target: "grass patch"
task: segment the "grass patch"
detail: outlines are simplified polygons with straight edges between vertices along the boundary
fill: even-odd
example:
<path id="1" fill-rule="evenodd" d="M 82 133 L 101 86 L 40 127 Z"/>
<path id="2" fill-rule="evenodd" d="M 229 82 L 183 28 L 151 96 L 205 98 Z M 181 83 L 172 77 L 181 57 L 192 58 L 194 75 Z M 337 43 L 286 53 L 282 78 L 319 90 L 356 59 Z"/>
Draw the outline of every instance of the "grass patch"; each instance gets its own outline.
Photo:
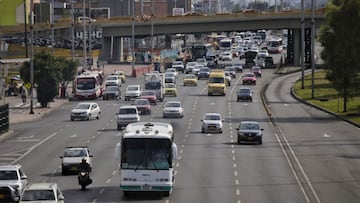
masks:
<path id="1" fill-rule="evenodd" d="M 349 99 L 347 105 L 347 112 L 343 112 L 343 97 L 338 96 L 338 92 L 336 90 L 332 85 L 326 78 L 326 70 L 320 70 L 315 72 L 314 81 L 314 99 L 311 98 L 312 92 L 311 78 L 311 74 L 306 75 L 304 79 L 304 89 L 301 89 L 301 79 L 297 81 L 294 85 L 294 93 L 299 97 L 305 100 L 310 103 L 314 104 L 335 113 L 348 119 L 360 125 L 360 95 L 358 94 Z"/>

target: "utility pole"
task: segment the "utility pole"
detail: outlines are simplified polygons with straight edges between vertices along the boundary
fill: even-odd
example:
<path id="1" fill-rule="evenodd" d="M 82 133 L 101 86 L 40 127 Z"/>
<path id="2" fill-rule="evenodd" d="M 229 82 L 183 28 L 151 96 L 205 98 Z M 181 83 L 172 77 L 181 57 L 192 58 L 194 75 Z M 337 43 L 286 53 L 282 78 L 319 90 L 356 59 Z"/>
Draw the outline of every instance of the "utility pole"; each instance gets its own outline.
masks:
<path id="1" fill-rule="evenodd" d="M 28 40 L 27 25 L 27 8 L 26 4 L 27 2 L 28 1 L 24 0 L 24 21 L 25 37 L 25 43 L 26 51 L 25 49 L 26 54 L 26 58 L 28 58 Z"/>
<path id="2" fill-rule="evenodd" d="M 50 21 L 51 25 L 51 42 L 52 46 L 51 47 L 51 52 L 53 56 L 54 52 L 54 43 L 55 45 L 54 38 L 54 0 L 51 1 L 51 5 L 50 12 L 51 12 L 50 19 L 51 23 Z"/>
<path id="3" fill-rule="evenodd" d="M 150 62 L 152 63 L 153 54 L 154 46 L 153 39 L 154 41 L 154 24 L 153 20 L 154 16 L 154 7 L 153 0 L 151 0 L 151 53 Z"/>
<path id="4" fill-rule="evenodd" d="M 33 114 L 34 114 L 33 107 L 33 96 L 34 78 L 34 59 L 33 40 L 34 42 L 33 23 L 34 16 L 33 9 L 33 0 L 31 0 L 30 3 L 30 29 L 31 33 L 30 48 L 31 53 L 30 58 L 31 56 L 30 67 L 30 112 L 28 113 Z"/>
<path id="5" fill-rule="evenodd" d="M 312 91 L 311 98 L 313 99 L 315 98 L 314 87 L 315 83 L 314 79 L 315 69 L 315 34 L 315 12 L 316 0 L 312 0 L 312 17 L 311 21 L 312 25 L 311 32 L 311 58 L 312 76 L 312 81 L 311 79 L 312 87 Z"/>
<path id="6" fill-rule="evenodd" d="M 132 75 L 135 76 L 135 32 L 134 34 L 135 30 L 135 1 L 133 0 L 132 3 L 132 64 L 131 62 L 132 68 Z"/>
<path id="7" fill-rule="evenodd" d="M 89 13 L 88 11 L 89 15 L 89 55 L 90 59 L 89 64 L 89 69 L 93 68 L 92 67 L 93 56 L 92 55 L 92 38 L 91 23 L 92 18 L 91 15 L 91 0 L 89 0 Z"/>
<path id="8" fill-rule="evenodd" d="M 73 61 L 74 59 L 75 51 L 75 47 L 73 46 L 75 46 L 74 42 L 75 44 L 74 40 L 75 42 L 74 35 L 74 26 L 75 22 L 74 15 L 74 9 L 73 5 L 74 1 L 72 0 L 70 1 L 71 5 L 71 10 L 72 30 L 71 29 L 72 37 L 71 39 L 72 41 L 71 56 Z"/>
<path id="9" fill-rule="evenodd" d="M 304 57 L 305 53 L 304 48 L 304 36 L 305 32 L 304 12 L 304 0 L 301 0 L 301 42 L 300 44 L 301 48 L 301 52 L 300 56 L 301 56 L 300 60 L 302 69 L 301 80 L 301 89 L 304 89 L 304 70 L 305 72 Z"/>
<path id="10" fill-rule="evenodd" d="M 86 48 L 87 50 L 86 41 L 86 17 L 85 13 L 86 15 L 85 5 L 86 7 L 85 0 L 83 0 L 83 22 L 82 20 L 83 28 L 83 67 L 86 68 L 87 68 L 87 61 Z"/>

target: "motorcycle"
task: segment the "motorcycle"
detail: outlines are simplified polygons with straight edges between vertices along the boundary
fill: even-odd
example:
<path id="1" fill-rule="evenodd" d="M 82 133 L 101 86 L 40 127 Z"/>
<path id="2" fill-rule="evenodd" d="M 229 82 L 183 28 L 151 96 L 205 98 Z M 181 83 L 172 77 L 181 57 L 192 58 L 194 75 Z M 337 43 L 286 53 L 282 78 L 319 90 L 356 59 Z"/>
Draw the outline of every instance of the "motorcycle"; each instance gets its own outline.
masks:
<path id="1" fill-rule="evenodd" d="M 78 184 L 81 185 L 81 190 L 86 190 L 86 186 L 90 185 L 92 183 L 92 179 L 90 177 L 89 172 L 85 170 L 81 170 L 78 175 Z"/>

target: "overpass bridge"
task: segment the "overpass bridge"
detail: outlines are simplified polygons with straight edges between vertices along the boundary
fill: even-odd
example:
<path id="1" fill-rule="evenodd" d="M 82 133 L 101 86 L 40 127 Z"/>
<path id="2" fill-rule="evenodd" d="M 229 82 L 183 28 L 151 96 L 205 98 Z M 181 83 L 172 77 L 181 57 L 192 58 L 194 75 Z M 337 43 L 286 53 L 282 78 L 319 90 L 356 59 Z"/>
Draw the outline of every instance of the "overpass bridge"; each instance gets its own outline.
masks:
<path id="1" fill-rule="evenodd" d="M 168 35 L 180 33 L 184 34 L 191 33 L 200 33 L 223 32 L 257 30 L 261 29 L 270 30 L 289 29 L 288 50 L 288 62 L 295 65 L 300 65 L 301 25 L 301 12 L 283 12 L 281 13 L 268 13 L 234 14 L 203 16 L 182 16 L 162 18 L 157 18 L 151 19 L 145 22 L 134 20 L 134 33 L 135 37 L 142 37 L 154 35 Z M 102 25 L 103 44 L 102 51 L 102 55 L 103 59 L 109 61 L 120 61 L 120 54 L 122 49 L 121 42 L 123 37 L 128 37 L 132 36 L 132 23 L 131 19 L 127 21 L 117 22 L 109 22 Z M 305 12 L 304 19 L 304 24 L 306 31 L 305 42 L 309 41 L 311 36 L 312 16 L 311 12 Z M 323 12 L 316 12 L 314 16 L 316 29 L 325 23 L 325 17 Z M 310 47 L 305 47 L 305 61 L 309 62 L 311 53 Z"/>

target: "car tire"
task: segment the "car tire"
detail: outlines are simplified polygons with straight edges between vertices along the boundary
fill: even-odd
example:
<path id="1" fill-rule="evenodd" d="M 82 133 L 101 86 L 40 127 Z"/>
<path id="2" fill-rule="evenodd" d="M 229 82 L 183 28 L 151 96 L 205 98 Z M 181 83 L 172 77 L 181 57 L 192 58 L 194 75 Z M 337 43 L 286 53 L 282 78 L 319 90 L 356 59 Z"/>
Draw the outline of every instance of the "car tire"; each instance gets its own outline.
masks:
<path id="1" fill-rule="evenodd" d="M 129 197 L 129 195 L 130 195 L 128 191 L 123 191 L 124 197 Z"/>
<path id="2" fill-rule="evenodd" d="M 91 117 L 91 115 L 90 113 L 86 119 L 87 120 L 89 121 Z"/>
<path id="3" fill-rule="evenodd" d="M 119 125 L 117 125 L 117 129 L 118 131 L 121 130 L 121 126 Z"/>
<path id="4" fill-rule="evenodd" d="M 100 119 L 101 115 L 101 113 L 99 112 L 96 118 L 98 121 Z"/>
<path id="5" fill-rule="evenodd" d="M 69 119 L 72 121 L 74 121 L 74 118 Z"/>
<path id="6" fill-rule="evenodd" d="M 223 130 L 222 132 L 222 129 L 218 132 L 222 134 Z"/>
<path id="7" fill-rule="evenodd" d="M 205 130 L 203 129 L 202 128 L 201 133 L 205 133 Z"/>
<path id="8" fill-rule="evenodd" d="M 250 98 L 250 102 L 252 102 L 252 98 Z"/>
<path id="9" fill-rule="evenodd" d="M 63 175 L 67 175 L 67 171 L 64 169 L 62 169 L 61 174 Z"/>
<path id="10" fill-rule="evenodd" d="M 237 102 L 241 101 L 239 100 L 241 99 L 237 98 Z"/>
<path id="11" fill-rule="evenodd" d="M 258 140 L 258 144 L 261 145 L 262 145 L 262 138 L 261 136 Z"/>
<path id="12" fill-rule="evenodd" d="M 164 197 L 169 197 L 170 195 L 170 191 L 165 191 L 163 192 L 162 193 Z"/>

